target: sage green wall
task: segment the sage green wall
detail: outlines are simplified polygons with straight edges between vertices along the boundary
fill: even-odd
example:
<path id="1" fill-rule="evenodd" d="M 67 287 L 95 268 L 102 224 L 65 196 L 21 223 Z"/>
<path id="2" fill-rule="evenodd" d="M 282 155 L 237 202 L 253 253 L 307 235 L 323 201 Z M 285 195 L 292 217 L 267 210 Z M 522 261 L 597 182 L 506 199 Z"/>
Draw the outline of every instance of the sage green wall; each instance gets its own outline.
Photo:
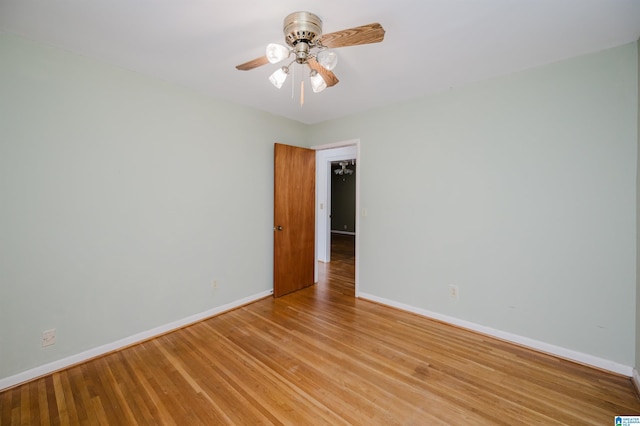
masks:
<path id="1" fill-rule="evenodd" d="M 470 85 L 435 95 L 312 126 L 309 140 L 310 146 L 360 138 L 361 207 L 367 209 L 367 217 L 360 217 L 359 291 L 372 295 L 631 366 L 635 363 L 636 245 L 636 188 L 638 81 L 637 43 Z M 405 171 L 401 184 L 384 173 L 390 163 Z M 459 285 L 459 300 L 449 298 L 449 284 Z"/>
<path id="2" fill-rule="evenodd" d="M 0 378 L 4 377 L 209 310 L 272 288 L 272 174 L 273 142 L 304 145 L 307 126 L 234 104 L 213 100 L 195 92 L 3 33 L 0 37 Z M 57 329 L 57 344 L 43 350 L 40 344 L 42 330 Z M 212 290 L 213 279 L 220 283 Z"/>

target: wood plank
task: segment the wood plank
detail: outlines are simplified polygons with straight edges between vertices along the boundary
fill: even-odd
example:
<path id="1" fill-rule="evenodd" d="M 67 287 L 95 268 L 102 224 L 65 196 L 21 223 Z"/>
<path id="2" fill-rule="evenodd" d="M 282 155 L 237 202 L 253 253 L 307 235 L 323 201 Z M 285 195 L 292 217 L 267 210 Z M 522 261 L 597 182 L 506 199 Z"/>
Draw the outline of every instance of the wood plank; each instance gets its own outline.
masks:
<path id="1" fill-rule="evenodd" d="M 590 425 L 611 424 L 614 416 L 640 414 L 640 401 L 629 378 L 611 374 L 419 316 L 354 298 L 353 277 L 353 237 L 337 236 L 333 239 L 332 263 L 319 265 L 320 283 L 277 299 L 268 298 L 190 326 L 0 393 L 0 425 L 39 424 L 339 424 L 469 424 L 480 425 L 543 424 Z"/>
<path id="2" fill-rule="evenodd" d="M 38 380 L 29 384 L 37 386 L 38 394 L 38 403 L 33 405 L 32 410 L 37 413 L 40 420 L 39 424 L 43 426 L 50 424 L 49 419 L 50 418 L 49 414 L 47 396 L 47 385 L 45 380 Z"/>

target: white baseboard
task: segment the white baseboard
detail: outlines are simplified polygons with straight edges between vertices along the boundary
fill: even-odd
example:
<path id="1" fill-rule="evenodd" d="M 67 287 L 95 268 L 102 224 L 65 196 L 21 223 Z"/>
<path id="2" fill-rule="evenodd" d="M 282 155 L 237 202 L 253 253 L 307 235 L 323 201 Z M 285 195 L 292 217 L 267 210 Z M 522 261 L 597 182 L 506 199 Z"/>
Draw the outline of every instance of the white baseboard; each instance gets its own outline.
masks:
<path id="1" fill-rule="evenodd" d="M 523 346 L 558 357 L 630 377 L 634 380 L 636 386 L 640 391 L 640 377 L 633 367 L 624 365 L 608 360 L 525 337 L 484 326 L 467 321 L 397 302 L 365 293 L 358 293 L 356 297 L 371 301 L 454 325 L 463 328 Z"/>
<path id="2" fill-rule="evenodd" d="M 106 354 L 141 342 L 184 327 L 198 322 L 208 318 L 239 307 L 258 300 L 273 294 L 273 290 L 269 290 L 241 299 L 237 300 L 185 318 L 115 341 L 68 357 L 45 364 L 9 377 L 0 379 L 0 391 L 7 389 L 43 376 L 72 366 Z"/>

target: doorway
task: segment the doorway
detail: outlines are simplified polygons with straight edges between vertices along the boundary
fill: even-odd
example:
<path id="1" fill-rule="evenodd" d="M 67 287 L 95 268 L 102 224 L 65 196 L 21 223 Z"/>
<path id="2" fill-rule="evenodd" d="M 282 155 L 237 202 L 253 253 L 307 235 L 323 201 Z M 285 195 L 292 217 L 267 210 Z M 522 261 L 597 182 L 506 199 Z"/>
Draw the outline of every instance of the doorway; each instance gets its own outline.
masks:
<path id="1" fill-rule="evenodd" d="M 331 183 L 329 192 L 330 194 L 328 206 L 328 210 L 330 213 L 330 228 L 332 240 L 338 235 L 349 235 L 355 237 L 355 225 L 356 221 L 355 200 L 355 183 L 357 167 L 355 158 L 331 163 L 331 168 L 330 179 Z"/>
<path id="2" fill-rule="evenodd" d="M 331 189 L 332 163 L 349 162 L 353 160 L 354 164 L 361 165 L 359 156 L 360 146 L 359 139 L 338 143 L 312 147 L 316 152 L 316 261 L 327 263 L 331 261 Z M 350 231 L 355 237 L 355 275 L 354 279 L 355 287 L 355 296 L 358 297 L 358 268 L 359 236 L 360 222 L 358 213 L 360 209 L 359 195 L 360 191 L 360 172 L 352 174 L 351 178 L 355 180 L 355 229 Z M 318 282 L 317 268 L 315 279 Z"/>

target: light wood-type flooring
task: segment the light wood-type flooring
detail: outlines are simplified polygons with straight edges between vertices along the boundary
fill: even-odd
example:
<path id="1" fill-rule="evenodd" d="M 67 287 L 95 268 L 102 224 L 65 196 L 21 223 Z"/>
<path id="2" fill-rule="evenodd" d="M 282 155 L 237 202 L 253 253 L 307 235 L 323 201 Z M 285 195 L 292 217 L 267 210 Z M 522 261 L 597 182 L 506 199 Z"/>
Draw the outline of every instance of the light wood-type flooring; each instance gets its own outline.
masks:
<path id="1" fill-rule="evenodd" d="M 268 298 L 185 328 L 0 393 L 0 421 L 1 425 L 80 424 L 98 425 L 167 424 L 183 425 L 256 424 L 452 425 L 614 425 L 614 415 L 640 414 L 640 402 L 630 380 L 397 310 L 354 298 L 354 270 L 353 239 L 340 236 L 331 264 L 320 264 L 321 283 L 279 299 Z"/>

